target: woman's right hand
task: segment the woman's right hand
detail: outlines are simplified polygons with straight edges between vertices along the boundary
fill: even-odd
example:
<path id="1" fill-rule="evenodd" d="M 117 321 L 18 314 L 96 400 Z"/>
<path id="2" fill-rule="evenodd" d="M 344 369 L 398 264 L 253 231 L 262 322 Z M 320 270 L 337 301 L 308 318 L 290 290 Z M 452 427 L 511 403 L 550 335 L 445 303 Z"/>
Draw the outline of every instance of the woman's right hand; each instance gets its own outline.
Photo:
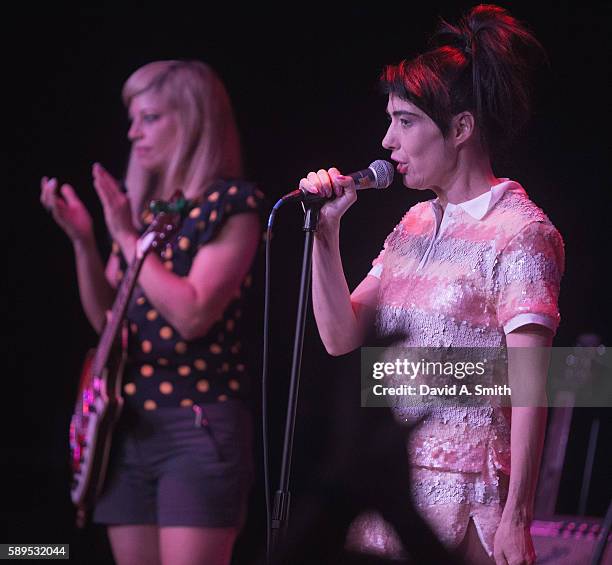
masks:
<path id="1" fill-rule="evenodd" d="M 320 217 L 326 225 L 338 225 L 341 218 L 348 209 L 357 199 L 355 184 L 352 177 L 342 175 L 337 168 L 331 168 L 327 170 L 322 169 L 317 172 L 312 172 L 308 173 L 307 177 L 301 179 L 299 187 L 304 190 L 325 197 L 329 197 L 334 193 L 335 199 L 331 200 L 324 205 L 321 210 Z"/>
<path id="2" fill-rule="evenodd" d="M 42 204 L 52 215 L 57 224 L 64 230 L 73 243 L 82 242 L 93 237 L 93 225 L 91 217 L 85 206 L 77 196 L 72 186 L 68 184 L 63 184 L 58 192 L 57 190 L 58 182 L 56 178 L 43 177 L 41 180 L 41 193 L 40 200 Z"/>

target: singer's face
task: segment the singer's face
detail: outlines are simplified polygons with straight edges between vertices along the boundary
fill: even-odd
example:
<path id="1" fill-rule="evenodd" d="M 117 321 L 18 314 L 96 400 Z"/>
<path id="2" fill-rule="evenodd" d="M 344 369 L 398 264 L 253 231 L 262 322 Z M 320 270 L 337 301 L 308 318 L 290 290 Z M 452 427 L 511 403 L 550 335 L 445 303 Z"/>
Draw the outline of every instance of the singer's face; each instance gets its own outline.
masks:
<path id="1" fill-rule="evenodd" d="M 391 151 L 391 159 L 397 162 L 397 171 L 402 175 L 404 186 L 416 189 L 438 189 L 443 186 L 454 161 L 452 148 L 446 141 L 440 130 L 430 117 L 413 104 L 390 93 L 387 107 L 390 123 L 386 134 L 382 142 L 383 147 Z"/>
<path id="2" fill-rule="evenodd" d="M 128 137 L 132 143 L 133 155 L 145 170 L 159 172 L 167 165 L 178 141 L 178 127 L 176 113 L 172 111 L 163 104 L 159 96 L 152 92 L 145 91 L 132 99 L 129 108 L 129 115 L 131 122 Z"/>

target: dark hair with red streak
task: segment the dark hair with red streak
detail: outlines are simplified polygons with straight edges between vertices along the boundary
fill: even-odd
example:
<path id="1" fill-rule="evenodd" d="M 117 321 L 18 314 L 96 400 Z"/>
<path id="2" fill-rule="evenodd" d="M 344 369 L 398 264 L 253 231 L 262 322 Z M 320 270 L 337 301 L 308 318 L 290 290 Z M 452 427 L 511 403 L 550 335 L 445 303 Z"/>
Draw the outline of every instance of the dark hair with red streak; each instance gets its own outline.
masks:
<path id="1" fill-rule="evenodd" d="M 395 95 L 416 105 L 436 123 L 443 135 L 447 134 L 453 116 L 465 110 L 473 112 L 480 132 L 482 144 L 489 153 L 494 153 L 507 146 L 528 121 L 530 113 L 529 76 L 536 64 L 547 60 L 543 48 L 525 26 L 502 8 L 494 5 L 477 5 L 455 25 L 442 21 L 436 34 L 432 37 L 430 50 L 414 58 L 385 68 L 381 77 L 381 84 L 385 93 Z"/>

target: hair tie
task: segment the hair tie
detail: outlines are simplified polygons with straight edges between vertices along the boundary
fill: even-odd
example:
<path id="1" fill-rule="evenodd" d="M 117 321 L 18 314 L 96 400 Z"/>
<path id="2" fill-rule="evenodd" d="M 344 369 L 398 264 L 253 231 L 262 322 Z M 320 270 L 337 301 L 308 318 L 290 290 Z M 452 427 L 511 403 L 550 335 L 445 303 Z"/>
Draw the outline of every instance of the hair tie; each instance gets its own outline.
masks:
<path id="1" fill-rule="evenodd" d="M 473 45 L 474 35 L 470 32 L 464 32 L 463 51 L 470 56 L 473 55 Z"/>

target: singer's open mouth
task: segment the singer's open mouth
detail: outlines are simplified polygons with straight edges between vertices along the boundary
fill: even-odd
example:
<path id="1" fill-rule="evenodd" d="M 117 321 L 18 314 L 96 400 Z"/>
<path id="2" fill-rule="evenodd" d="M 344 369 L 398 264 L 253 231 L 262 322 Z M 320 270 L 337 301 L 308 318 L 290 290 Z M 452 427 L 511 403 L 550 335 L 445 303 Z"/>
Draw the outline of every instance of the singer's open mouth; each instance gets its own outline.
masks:
<path id="1" fill-rule="evenodd" d="M 398 163 L 396 168 L 399 173 L 401 174 L 405 174 L 408 170 L 408 165 L 404 163 Z"/>

